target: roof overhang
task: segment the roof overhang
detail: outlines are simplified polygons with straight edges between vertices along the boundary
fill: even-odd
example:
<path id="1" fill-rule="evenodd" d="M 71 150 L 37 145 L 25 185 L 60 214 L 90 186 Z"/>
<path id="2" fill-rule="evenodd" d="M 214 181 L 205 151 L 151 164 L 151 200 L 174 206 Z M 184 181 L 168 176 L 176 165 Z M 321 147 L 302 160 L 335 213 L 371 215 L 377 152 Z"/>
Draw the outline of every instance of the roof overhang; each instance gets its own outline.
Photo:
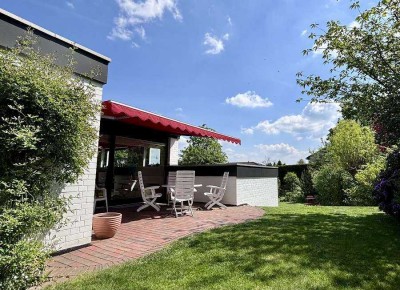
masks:
<path id="1" fill-rule="evenodd" d="M 241 144 L 241 140 L 237 138 L 222 134 L 196 126 L 185 123 L 159 115 L 120 103 L 112 101 L 103 101 L 102 118 L 109 118 L 134 125 L 153 129 L 175 135 L 206 137 L 227 141 L 232 143 Z"/>
<path id="2" fill-rule="evenodd" d="M 51 54 L 56 57 L 55 63 L 61 66 L 65 66 L 69 65 L 71 52 L 71 48 L 75 50 L 73 56 L 76 63 L 73 69 L 76 74 L 83 76 L 91 75 L 93 70 L 99 72 L 92 79 L 103 84 L 107 83 L 108 73 L 108 65 L 111 59 L 101 54 L 43 28 L 20 17 L 0 8 L 0 48 L 10 48 L 14 47 L 18 38 L 26 36 L 27 30 L 30 27 L 37 40 L 33 47 L 40 50 L 38 51 L 43 55 Z"/>

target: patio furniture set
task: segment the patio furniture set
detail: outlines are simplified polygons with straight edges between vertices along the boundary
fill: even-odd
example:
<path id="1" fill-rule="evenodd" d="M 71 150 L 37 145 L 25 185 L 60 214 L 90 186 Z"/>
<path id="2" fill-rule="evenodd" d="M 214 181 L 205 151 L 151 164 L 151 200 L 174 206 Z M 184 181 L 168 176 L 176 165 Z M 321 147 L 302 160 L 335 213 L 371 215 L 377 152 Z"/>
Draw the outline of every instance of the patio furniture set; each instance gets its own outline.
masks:
<path id="1" fill-rule="evenodd" d="M 193 217 L 193 210 L 192 206 L 194 201 L 194 196 L 197 191 L 196 188 L 202 187 L 202 184 L 195 184 L 195 171 L 185 170 L 181 170 L 174 172 L 170 172 L 168 176 L 168 184 L 160 186 L 156 186 L 144 187 L 143 176 L 141 171 L 138 172 L 138 178 L 143 204 L 136 210 L 139 212 L 147 207 L 151 207 L 160 212 L 160 206 L 155 201 L 163 195 L 155 191 L 161 187 L 167 188 L 167 197 L 168 205 L 173 204 L 170 210 L 174 213 L 176 218 L 179 215 L 189 214 Z M 97 214 L 93 216 L 93 229 L 96 237 L 101 239 L 113 237 L 118 229 L 122 219 L 121 213 L 108 212 L 108 206 L 105 188 L 98 188 L 96 184 L 96 192 L 101 192 L 103 196 L 97 195 L 95 198 L 93 212 L 95 211 L 97 201 L 105 201 L 106 207 L 106 213 Z M 224 172 L 222 179 L 221 186 L 207 185 L 210 191 L 203 193 L 211 200 L 205 204 L 205 208 L 209 210 L 216 205 L 224 209 L 227 207 L 221 202 L 226 190 L 229 172 Z M 187 206 L 183 205 L 187 202 Z"/>
<path id="2" fill-rule="evenodd" d="M 195 171 L 185 170 L 179 170 L 175 172 L 169 172 L 167 185 L 162 185 L 162 187 L 167 188 L 167 195 L 168 205 L 172 203 L 172 210 L 176 217 L 177 217 L 186 213 L 190 213 L 193 217 L 193 209 L 192 207 L 195 193 L 197 192 L 196 188 L 201 187 L 203 184 L 195 184 Z M 217 205 L 223 208 L 227 208 L 221 202 L 226 190 L 229 172 L 225 172 L 220 186 L 209 185 L 205 186 L 210 189 L 209 192 L 204 193 L 210 200 L 204 207 L 210 210 L 213 206 Z M 154 202 L 163 195 L 155 191 L 161 187 L 159 186 L 144 187 L 142 173 L 138 172 L 139 181 L 142 197 L 144 204 L 137 209 L 138 212 L 145 208 L 150 206 L 160 212 L 160 207 Z M 187 202 L 187 206 L 183 205 Z"/>

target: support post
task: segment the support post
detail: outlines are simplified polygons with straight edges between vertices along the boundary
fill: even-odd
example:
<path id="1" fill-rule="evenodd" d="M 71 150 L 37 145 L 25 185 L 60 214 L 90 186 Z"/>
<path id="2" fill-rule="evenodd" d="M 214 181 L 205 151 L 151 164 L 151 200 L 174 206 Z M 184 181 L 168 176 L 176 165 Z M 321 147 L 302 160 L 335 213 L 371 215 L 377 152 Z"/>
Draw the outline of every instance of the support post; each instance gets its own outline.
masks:
<path id="1" fill-rule="evenodd" d="M 114 134 L 109 136 L 109 141 L 110 147 L 108 157 L 108 165 L 107 169 L 106 180 L 107 198 L 108 202 L 110 202 L 112 191 L 113 193 L 114 187 L 114 169 L 115 161 L 114 163 L 115 157 L 115 149 L 116 137 Z"/>

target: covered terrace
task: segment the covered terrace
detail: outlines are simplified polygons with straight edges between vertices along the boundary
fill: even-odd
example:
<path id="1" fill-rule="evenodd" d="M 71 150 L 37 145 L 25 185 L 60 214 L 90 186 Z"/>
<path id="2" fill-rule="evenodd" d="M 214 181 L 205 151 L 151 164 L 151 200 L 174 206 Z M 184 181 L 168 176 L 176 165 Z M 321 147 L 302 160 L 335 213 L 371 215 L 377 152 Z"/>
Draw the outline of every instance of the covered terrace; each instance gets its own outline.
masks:
<path id="1" fill-rule="evenodd" d="M 137 171 L 142 171 L 145 186 L 160 185 L 166 182 L 168 167 L 178 165 L 178 140 L 181 135 L 213 138 L 238 144 L 242 143 L 240 139 L 229 136 L 162 116 L 127 105 L 112 101 L 104 101 L 100 125 L 100 132 L 96 180 L 96 185 L 107 189 L 107 197 L 109 205 L 127 204 L 140 201 L 140 191 L 137 183 Z"/>

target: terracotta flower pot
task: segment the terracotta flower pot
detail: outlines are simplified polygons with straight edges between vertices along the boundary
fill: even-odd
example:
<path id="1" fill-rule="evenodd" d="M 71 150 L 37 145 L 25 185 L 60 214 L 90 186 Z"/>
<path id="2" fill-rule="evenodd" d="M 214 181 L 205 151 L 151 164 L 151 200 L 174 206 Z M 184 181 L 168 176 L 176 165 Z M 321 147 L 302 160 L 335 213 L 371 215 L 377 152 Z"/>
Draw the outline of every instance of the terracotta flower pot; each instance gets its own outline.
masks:
<path id="1" fill-rule="evenodd" d="M 109 212 L 107 213 L 103 213 L 95 214 L 93 217 L 93 228 L 95 236 L 99 239 L 104 239 L 113 237 L 116 233 L 121 223 L 122 218 L 122 214 L 121 213 L 113 212 Z"/>

